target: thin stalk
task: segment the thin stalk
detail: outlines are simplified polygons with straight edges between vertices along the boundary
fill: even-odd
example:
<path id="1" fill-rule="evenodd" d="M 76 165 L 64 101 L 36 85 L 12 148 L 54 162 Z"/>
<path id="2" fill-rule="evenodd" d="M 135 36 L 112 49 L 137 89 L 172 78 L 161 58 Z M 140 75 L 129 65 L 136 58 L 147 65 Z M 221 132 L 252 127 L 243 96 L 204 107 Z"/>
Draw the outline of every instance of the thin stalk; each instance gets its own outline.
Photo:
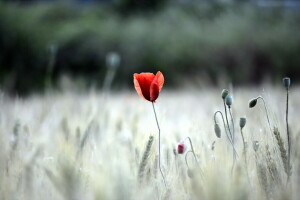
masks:
<path id="1" fill-rule="evenodd" d="M 190 168 L 190 167 L 187 160 L 188 153 L 192 153 L 194 151 L 191 150 L 189 151 L 185 154 L 185 161 L 188 168 L 189 170 Z"/>
<path id="2" fill-rule="evenodd" d="M 194 149 L 192 143 L 192 141 L 190 137 L 188 137 L 184 140 L 187 140 L 188 138 L 191 148 L 191 150 L 193 154 L 195 160 L 198 165 L 199 163 L 195 154 Z"/>
<path id="3" fill-rule="evenodd" d="M 227 125 L 227 127 L 232 141 L 232 135 L 231 130 L 229 124 L 228 115 L 227 117 L 228 113 L 227 115 L 227 109 L 225 101 L 225 98 L 223 101 L 225 114 Z"/>
<path id="4" fill-rule="evenodd" d="M 243 144 L 243 151 L 245 163 L 246 173 L 247 171 L 247 177 L 250 184 L 250 181 L 248 169 L 248 163 L 247 156 L 246 145 L 243 133 L 243 129 L 241 128 L 240 130 L 242 138 Z"/>
<path id="5" fill-rule="evenodd" d="M 225 113 L 226 120 L 229 133 L 230 134 L 233 148 L 233 165 L 234 167 L 235 159 L 235 152 L 234 145 L 233 136 L 230 129 L 229 122 L 227 114 L 227 110 L 225 100 L 224 98 L 223 101 Z"/>
<path id="6" fill-rule="evenodd" d="M 233 131 L 232 129 L 232 141 L 234 147 L 235 137 L 235 129 L 234 131 L 235 128 L 234 121 L 232 113 L 231 108 L 229 105 L 228 108 L 230 114 Z M 234 159 L 232 169 L 232 173 L 235 165 L 236 158 L 236 155 L 234 152 Z"/>
<path id="7" fill-rule="evenodd" d="M 289 103 L 288 105 L 289 99 L 289 90 L 287 87 L 287 91 L 286 106 L 286 127 L 287 131 L 288 147 L 288 166 L 290 169 L 290 159 L 291 145 L 290 134 L 289 130 L 288 117 L 288 113 Z M 287 182 L 288 182 L 290 177 L 290 172 L 287 178 Z"/>
<path id="8" fill-rule="evenodd" d="M 234 147 L 235 137 L 235 126 L 233 116 L 232 114 L 231 107 L 228 107 L 231 119 L 232 127 L 232 141 Z"/>
<path id="9" fill-rule="evenodd" d="M 263 102 L 264 106 L 267 119 L 270 131 L 270 132 L 272 138 L 274 148 L 276 145 L 275 138 L 275 137 L 273 133 L 269 117 L 267 106 L 265 101 L 263 97 L 262 96 L 258 96 L 257 99 L 261 99 Z M 278 150 L 275 148 L 275 150 L 278 154 Z"/>
<path id="10" fill-rule="evenodd" d="M 185 161 L 188 168 L 189 169 L 191 169 L 188 163 L 187 158 L 188 154 L 191 153 L 192 153 L 194 157 L 198 167 L 199 167 L 199 171 L 200 171 L 201 178 L 203 178 L 203 173 L 200 167 L 200 165 L 197 159 L 194 151 L 192 147 L 192 144 L 191 147 L 192 150 L 189 150 L 185 155 Z"/>
<path id="11" fill-rule="evenodd" d="M 221 111 L 216 111 L 214 115 L 214 119 L 215 123 L 217 123 L 216 119 L 216 115 L 219 113 L 221 115 L 224 127 L 224 128 L 227 138 L 232 146 L 232 148 L 233 148 L 236 155 L 237 155 L 237 153 L 231 139 L 228 134 L 227 130 L 226 125 L 223 114 Z"/>
<path id="12" fill-rule="evenodd" d="M 241 134 L 243 143 L 243 152 L 245 156 L 246 153 L 246 145 L 243 133 L 242 128 L 239 130 L 241 130 Z M 246 162 L 244 163 L 248 163 L 247 162 L 245 159 Z"/>
<path id="13" fill-rule="evenodd" d="M 261 99 L 263 102 L 264 106 L 267 119 L 270 131 L 272 134 L 272 130 L 269 118 L 268 110 L 267 109 L 266 103 L 263 97 L 262 96 L 258 96 L 260 97 L 257 97 L 257 99 Z"/>
<path id="14" fill-rule="evenodd" d="M 106 97 L 109 93 L 110 92 L 112 83 L 116 73 L 116 69 L 114 68 L 108 68 L 106 73 L 103 85 L 104 96 Z"/>
<path id="15" fill-rule="evenodd" d="M 153 101 L 152 104 L 152 105 L 156 121 L 159 133 L 158 131 L 158 158 L 159 156 L 158 160 L 158 164 L 160 172 L 162 176 L 165 187 L 167 188 L 167 187 L 164 175 L 161 168 L 161 153 L 160 138 L 160 129 L 158 121 L 157 116 L 154 105 Z"/>

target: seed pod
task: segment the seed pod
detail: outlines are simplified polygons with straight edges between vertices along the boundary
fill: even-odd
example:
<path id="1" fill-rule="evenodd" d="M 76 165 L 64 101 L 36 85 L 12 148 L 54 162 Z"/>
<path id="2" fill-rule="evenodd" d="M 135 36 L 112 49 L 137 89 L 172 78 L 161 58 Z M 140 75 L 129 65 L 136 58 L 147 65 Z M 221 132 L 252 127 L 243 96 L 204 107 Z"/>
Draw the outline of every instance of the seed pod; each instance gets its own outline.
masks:
<path id="1" fill-rule="evenodd" d="M 215 125 L 214 129 L 215 133 L 218 138 L 221 138 L 221 131 L 220 127 L 218 123 L 215 123 Z"/>
<path id="2" fill-rule="evenodd" d="M 221 94 L 223 100 L 224 99 L 228 96 L 229 92 L 228 90 L 224 89 L 223 90 Z"/>
<path id="3" fill-rule="evenodd" d="M 186 149 L 186 146 L 184 142 L 180 142 L 179 144 L 178 142 L 177 150 L 178 154 L 182 154 L 185 153 Z"/>
<path id="4" fill-rule="evenodd" d="M 111 52 L 107 54 L 106 57 L 106 65 L 108 68 L 112 68 L 114 69 L 119 67 L 121 60 L 121 59 L 119 54 L 115 52 Z"/>
<path id="5" fill-rule="evenodd" d="M 257 102 L 257 98 L 253 98 L 255 99 L 251 99 L 249 102 L 249 108 L 252 108 L 256 106 Z"/>
<path id="6" fill-rule="evenodd" d="M 240 124 L 239 122 L 240 128 L 244 128 L 244 127 L 246 124 L 246 119 L 247 118 L 244 117 L 240 118 Z"/>
<path id="7" fill-rule="evenodd" d="M 253 141 L 253 148 L 255 152 L 258 150 L 259 146 L 259 142 L 257 141 Z"/>
<path id="8" fill-rule="evenodd" d="M 230 107 L 233 103 L 233 97 L 229 95 L 225 98 L 225 101 L 226 105 Z"/>
<path id="9" fill-rule="evenodd" d="M 189 170 L 188 168 L 187 173 L 190 179 L 191 177 L 191 180 L 194 176 L 194 174 L 192 170 L 190 168 Z"/>
<path id="10" fill-rule="evenodd" d="M 284 79 L 283 77 L 283 84 L 287 90 L 288 89 L 289 89 L 291 82 L 290 78 L 289 77 L 285 77 Z"/>

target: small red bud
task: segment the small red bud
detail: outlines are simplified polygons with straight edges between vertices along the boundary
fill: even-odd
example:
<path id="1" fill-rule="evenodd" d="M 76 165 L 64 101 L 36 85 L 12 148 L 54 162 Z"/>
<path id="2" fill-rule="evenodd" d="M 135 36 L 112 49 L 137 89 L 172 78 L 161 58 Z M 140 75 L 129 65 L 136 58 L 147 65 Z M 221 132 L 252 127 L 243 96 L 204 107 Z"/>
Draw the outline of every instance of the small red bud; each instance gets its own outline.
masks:
<path id="1" fill-rule="evenodd" d="M 184 142 L 180 142 L 179 144 L 178 142 L 178 147 L 177 148 L 178 154 L 183 154 L 185 151 L 185 143 Z"/>

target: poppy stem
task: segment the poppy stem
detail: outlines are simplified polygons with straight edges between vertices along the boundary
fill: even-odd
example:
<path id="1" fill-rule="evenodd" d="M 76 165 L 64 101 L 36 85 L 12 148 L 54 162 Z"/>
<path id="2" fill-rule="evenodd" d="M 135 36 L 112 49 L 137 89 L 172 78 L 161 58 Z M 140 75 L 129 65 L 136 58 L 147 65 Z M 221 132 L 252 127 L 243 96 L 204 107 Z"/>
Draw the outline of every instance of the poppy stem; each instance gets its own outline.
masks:
<path id="1" fill-rule="evenodd" d="M 158 164 L 160 172 L 162 176 L 165 187 L 167 188 L 167 187 L 164 175 L 161 168 L 161 153 L 160 138 L 160 129 L 158 121 L 157 116 L 154 105 L 153 101 L 152 104 L 152 105 L 156 121 L 159 133 L 158 131 L 158 158 L 159 156 L 158 160 Z"/>
<path id="2" fill-rule="evenodd" d="M 231 139 L 233 150 L 233 159 L 232 172 L 235 164 L 236 155 L 234 145 L 234 140 L 232 132 L 231 134 L 231 129 L 230 129 L 227 111 L 226 102 L 225 104 L 225 99 L 223 99 L 224 108 L 225 112 L 225 114 L 227 125 L 228 130 L 231 137 Z M 229 111 L 230 113 L 230 110 Z"/>
<path id="3" fill-rule="evenodd" d="M 258 96 L 260 97 L 257 97 L 257 99 L 261 99 L 264 105 L 264 107 L 267 119 L 269 127 L 271 134 L 272 136 L 273 134 L 271 133 L 273 133 L 270 122 L 268 111 L 265 100 L 264 99 L 262 96 Z M 274 137 L 272 138 L 274 139 Z M 272 141 L 274 142 L 274 140 Z"/>
<path id="4" fill-rule="evenodd" d="M 224 127 L 224 128 L 227 138 L 232 146 L 233 149 L 236 155 L 238 156 L 234 146 L 232 142 L 231 138 L 228 134 L 225 121 L 223 115 L 224 114 L 220 111 L 216 111 L 214 115 L 214 121 L 216 125 L 217 121 L 217 117 L 216 119 L 218 113 L 221 115 Z"/>
<path id="5" fill-rule="evenodd" d="M 247 153 L 247 149 L 245 140 L 243 132 L 243 128 L 240 128 L 241 138 L 242 136 L 243 148 L 243 153 L 245 164 L 246 171 L 247 173 L 247 177 L 250 184 L 249 172 L 248 171 L 248 166 Z"/>
<path id="6" fill-rule="evenodd" d="M 190 167 L 187 160 L 188 153 L 193 153 L 193 151 L 191 150 L 187 152 L 185 156 L 185 161 L 188 168 L 189 170 L 190 168 Z"/>
<path id="7" fill-rule="evenodd" d="M 289 103 L 288 105 L 289 101 L 289 88 L 287 88 L 286 101 L 286 129 L 287 133 L 288 145 L 288 165 L 289 169 L 291 169 L 290 161 L 291 153 L 291 145 L 290 134 L 289 130 L 288 115 Z M 291 175 L 291 171 L 289 170 L 290 174 L 289 172 L 287 179 L 287 183 L 288 183 Z"/>
<path id="8" fill-rule="evenodd" d="M 228 108 L 231 120 L 232 126 L 232 141 L 234 147 L 235 141 L 235 128 L 234 121 L 231 108 L 229 105 Z M 232 174 L 233 172 L 236 160 L 236 155 L 234 151 L 234 160 L 232 168 Z"/>
<path id="9" fill-rule="evenodd" d="M 188 137 L 184 140 L 187 140 L 188 139 L 191 147 L 191 151 L 193 154 L 195 160 L 198 165 L 199 165 L 196 155 L 194 151 L 194 150 L 191 138 L 189 137 Z"/>
<path id="10" fill-rule="evenodd" d="M 275 135 L 273 133 L 271 126 L 269 115 L 267 105 L 263 97 L 262 96 L 258 96 L 257 99 L 260 99 L 263 103 L 265 111 L 266 116 L 270 131 L 273 144 L 273 146 L 276 146 Z M 278 151 L 275 147 L 275 151 L 278 152 Z"/>

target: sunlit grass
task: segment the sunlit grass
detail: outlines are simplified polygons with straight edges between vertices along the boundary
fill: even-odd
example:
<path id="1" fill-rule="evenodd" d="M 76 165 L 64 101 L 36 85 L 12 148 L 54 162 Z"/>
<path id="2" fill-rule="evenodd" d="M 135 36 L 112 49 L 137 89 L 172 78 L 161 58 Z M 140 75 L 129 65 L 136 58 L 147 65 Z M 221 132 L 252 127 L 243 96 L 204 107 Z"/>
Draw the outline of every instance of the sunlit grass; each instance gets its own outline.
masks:
<path id="1" fill-rule="evenodd" d="M 300 108 L 299 97 L 299 88 L 291 87 L 290 96 L 289 124 L 291 134 L 292 148 L 291 157 L 292 173 L 289 184 L 286 186 L 286 174 L 278 149 L 277 143 L 273 143 L 263 106 L 250 110 L 247 101 L 255 96 L 263 95 L 268 106 L 271 124 L 278 128 L 286 149 L 287 141 L 285 130 L 285 88 L 274 88 L 267 86 L 263 88 L 241 88 L 230 91 L 234 98 L 232 110 L 236 126 L 235 147 L 238 153 L 236 164 L 232 175 L 232 147 L 227 139 L 220 118 L 221 138 L 215 137 L 213 113 L 224 108 L 220 92 L 222 88 L 218 89 L 173 91 L 163 90 L 156 105 L 157 113 L 161 128 L 162 166 L 169 189 L 165 189 L 157 167 L 157 129 L 151 105 L 147 104 L 132 91 L 109 95 L 105 98 L 101 93 L 93 91 L 84 92 L 65 91 L 61 93 L 53 93 L 40 96 L 33 96 L 26 99 L 12 99 L 3 94 L 0 103 L 0 199 L 115 199 L 267 199 L 296 199 L 299 195 L 299 168 L 298 149 L 300 125 L 298 121 Z M 188 163 L 191 168 L 189 172 L 185 162 L 185 155 L 174 154 L 177 143 L 189 136 L 193 139 L 193 146 L 200 164 L 201 171 L 197 168 L 192 155 L 188 155 Z M 247 147 L 247 168 L 243 156 L 244 147 L 239 128 L 239 118 L 247 116 L 247 123 L 243 129 L 243 133 Z M 259 141 L 258 151 L 253 150 L 252 141 Z M 149 146 L 149 135 L 154 137 L 153 144 Z M 249 179 L 246 170 L 248 169 Z M 143 172 L 141 177 L 141 167 Z"/>

